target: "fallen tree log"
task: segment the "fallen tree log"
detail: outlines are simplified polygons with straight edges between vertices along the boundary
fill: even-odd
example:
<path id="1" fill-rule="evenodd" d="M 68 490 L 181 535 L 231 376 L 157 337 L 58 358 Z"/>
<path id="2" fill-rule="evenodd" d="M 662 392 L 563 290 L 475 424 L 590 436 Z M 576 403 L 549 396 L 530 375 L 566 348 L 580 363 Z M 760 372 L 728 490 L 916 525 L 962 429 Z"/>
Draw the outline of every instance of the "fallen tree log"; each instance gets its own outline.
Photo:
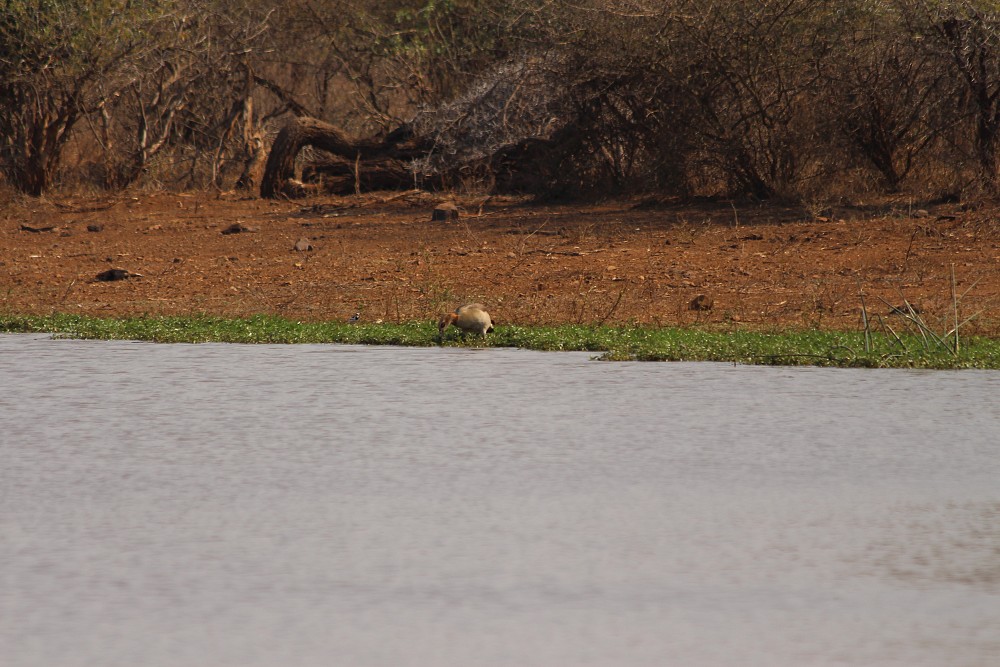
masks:
<path id="1" fill-rule="evenodd" d="M 381 159 L 400 164 L 425 154 L 430 150 L 430 143 L 415 136 L 408 126 L 402 126 L 386 136 L 361 139 L 352 139 L 338 127 L 313 118 L 297 117 L 289 122 L 277 135 L 268 156 L 261 182 L 260 193 L 262 198 L 274 198 L 282 196 L 297 196 L 302 186 L 294 181 L 295 161 L 302 149 L 309 146 L 323 150 L 341 158 L 353 165 Z"/>
<path id="2" fill-rule="evenodd" d="M 349 195 L 364 191 L 387 190 L 407 190 L 415 187 L 415 175 L 410 162 L 387 157 L 354 162 L 338 158 L 320 159 L 304 167 L 302 171 L 302 182 L 307 183 L 317 183 L 324 192 L 339 195 Z"/>
<path id="3" fill-rule="evenodd" d="M 553 195 L 572 192 L 573 157 L 583 150 L 580 133 L 571 125 L 557 132 L 550 138 L 526 138 L 514 144 L 500 148 L 492 154 L 464 164 L 438 164 L 430 169 L 431 173 L 414 173 L 413 160 L 430 156 L 435 144 L 434 140 L 415 135 L 410 125 L 403 125 L 384 137 L 352 139 L 338 127 L 313 118 L 296 117 L 279 132 L 268 155 L 260 187 L 262 198 L 299 197 L 311 190 L 321 190 L 342 195 L 374 190 L 404 190 L 416 187 L 446 188 L 469 181 L 492 184 L 493 191 Z M 332 157 L 320 159 L 303 169 L 302 180 L 318 183 L 318 188 L 308 188 L 295 178 L 295 162 L 300 152 L 307 145 L 330 153 Z"/>

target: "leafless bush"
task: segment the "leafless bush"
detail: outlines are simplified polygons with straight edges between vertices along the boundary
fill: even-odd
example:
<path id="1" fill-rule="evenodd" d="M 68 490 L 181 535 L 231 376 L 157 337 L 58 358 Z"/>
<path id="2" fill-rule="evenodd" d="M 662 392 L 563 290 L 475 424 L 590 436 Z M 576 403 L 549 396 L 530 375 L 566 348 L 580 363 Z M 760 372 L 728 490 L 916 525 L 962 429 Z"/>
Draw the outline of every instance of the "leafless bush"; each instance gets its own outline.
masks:
<path id="1" fill-rule="evenodd" d="M 189 184 L 197 184 L 199 170 L 211 174 L 207 181 L 218 185 L 226 162 L 238 163 L 254 150 L 255 133 L 259 131 L 254 115 L 252 54 L 262 46 L 262 39 L 267 31 L 270 12 L 254 10 L 241 3 L 189 2 L 156 26 L 158 30 L 142 59 L 131 60 L 122 68 L 118 94 L 101 109 L 95 128 L 106 154 L 108 184 L 114 188 L 128 185 L 144 174 L 161 154 L 174 165 L 173 178 L 185 178 Z"/>
<path id="2" fill-rule="evenodd" d="M 936 0 L 753 0 L 712 4 L 690 0 L 454 0 L 443 2 L 404 0 L 166 0 L 155 2 L 60 3 L 65 11 L 41 12 L 47 0 L 13 0 L 0 9 L 0 165 L 10 183 L 35 194 L 49 187 L 67 142 L 85 132 L 98 148 L 105 185 L 118 188 L 151 175 L 185 186 L 251 181 L 249 166 L 288 114 L 312 117 L 363 137 L 386 136 L 403 124 L 428 140 L 432 150 L 415 164 L 413 171 L 482 179 L 485 186 L 567 195 L 643 192 L 823 198 L 823 189 L 959 187 L 973 176 L 996 186 L 1000 148 L 1000 12 L 987 0 L 944 3 Z"/>
<path id="3" fill-rule="evenodd" d="M 895 0 L 901 26 L 915 43 L 934 60 L 934 66 L 959 84 L 943 121 L 959 130 L 952 135 L 955 146 L 968 152 L 979 164 L 979 176 L 994 187 L 998 184 L 998 160 L 1000 156 L 1000 12 L 995 2 L 984 0 L 966 0 L 944 3 L 931 0 Z"/>
<path id="4" fill-rule="evenodd" d="M 458 98 L 440 106 L 420 110 L 413 121 L 414 132 L 434 138 L 434 149 L 425 159 L 428 168 L 439 169 L 445 166 L 471 163 L 487 159 L 503 148 L 531 138 L 547 138 L 563 123 L 568 111 L 565 88 L 545 56 L 522 56 L 516 60 L 499 64 L 494 70 L 481 76 Z"/>

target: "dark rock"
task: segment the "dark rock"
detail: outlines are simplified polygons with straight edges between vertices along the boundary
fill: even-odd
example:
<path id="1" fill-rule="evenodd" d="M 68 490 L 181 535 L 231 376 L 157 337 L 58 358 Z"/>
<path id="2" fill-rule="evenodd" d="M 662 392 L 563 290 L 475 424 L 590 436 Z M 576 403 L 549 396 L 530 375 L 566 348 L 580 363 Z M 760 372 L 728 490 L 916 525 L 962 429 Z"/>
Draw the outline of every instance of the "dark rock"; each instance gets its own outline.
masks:
<path id="1" fill-rule="evenodd" d="M 128 279 L 132 275 L 128 271 L 123 269 L 113 268 L 114 269 L 109 269 L 96 275 L 96 280 L 101 281 L 116 281 Z"/>
<path id="2" fill-rule="evenodd" d="M 689 310 L 696 311 L 708 311 L 712 309 L 714 304 L 713 299 L 704 294 L 700 294 L 693 299 L 689 304 Z"/>
<path id="3" fill-rule="evenodd" d="M 49 232 L 53 231 L 58 227 L 52 226 L 38 227 L 34 227 L 24 224 L 22 224 L 20 228 L 24 231 L 27 231 L 33 233 L 38 233 Z"/>
<path id="4" fill-rule="evenodd" d="M 103 231 L 103 225 L 99 224 L 88 224 L 87 227 L 87 231 L 90 232 L 95 233 Z"/>
<path id="5" fill-rule="evenodd" d="M 459 209 L 454 203 L 448 202 L 447 203 L 443 203 L 434 208 L 432 215 L 432 221 L 442 221 L 446 222 L 456 220 L 459 218 Z"/>
<path id="6" fill-rule="evenodd" d="M 241 223 L 237 222 L 222 230 L 221 234 L 228 235 L 242 233 L 257 232 L 256 228 L 245 225 Z"/>

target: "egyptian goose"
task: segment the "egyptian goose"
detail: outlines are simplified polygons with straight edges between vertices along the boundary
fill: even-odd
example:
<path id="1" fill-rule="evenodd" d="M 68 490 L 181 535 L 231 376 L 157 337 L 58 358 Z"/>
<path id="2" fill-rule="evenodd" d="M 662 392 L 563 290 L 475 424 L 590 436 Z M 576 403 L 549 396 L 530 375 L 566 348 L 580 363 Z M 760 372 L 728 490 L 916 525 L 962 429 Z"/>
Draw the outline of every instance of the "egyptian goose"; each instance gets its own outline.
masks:
<path id="1" fill-rule="evenodd" d="M 443 335 L 446 328 L 451 325 L 458 327 L 465 334 L 470 333 L 478 333 L 484 337 L 488 333 L 493 331 L 493 323 L 490 316 L 485 310 L 483 305 L 478 303 L 473 303 L 460 306 L 454 311 L 443 316 L 439 322 L 439 335 Z"/>

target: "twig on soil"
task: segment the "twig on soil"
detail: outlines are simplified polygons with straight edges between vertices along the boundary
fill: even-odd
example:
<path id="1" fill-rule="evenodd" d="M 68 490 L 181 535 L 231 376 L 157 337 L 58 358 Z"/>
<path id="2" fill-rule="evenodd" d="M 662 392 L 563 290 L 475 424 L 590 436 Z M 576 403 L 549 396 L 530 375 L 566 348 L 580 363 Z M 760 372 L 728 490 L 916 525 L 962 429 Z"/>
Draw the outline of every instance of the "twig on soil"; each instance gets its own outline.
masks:
<path id="1" fill-rule="evenodd" d="M 374 205 L 387 203 L 423 192 L 422 190 L 416 189 L 412 189 L 388 196 L 368 200 L 360 202 L 354 202 L 348 205 L 332 207 L 328 205 L 316 205 L 301 208 L 299 213 L 320 213 L 323 215 L 327 215 Z"/>
<path id="2" fill-rule="evenodd" d="M 82 206 L 78 206 L 56 202 L 52 202 L 57 208 L 74 213 L 79 213 L 96 212 L 108 210 L 118 205 L 122 200 L 116 199 L 109 202 L 103 202 L 99 204 L 94 204 Z"/>
<path id="3" fill-rule="evenodd" d="M 628 285 L 626 284 L 619 293 L 619 294 L 615 302 L 609 311 L 597 322 L 597 326 L 603 325 L 613 314 L 618 307 L 624 295 L 628 288 Z"/>
<path id="4" fill-rule="evenodd" d="M 61 299 L 61 303 L 65 303 L 65 302 L 77 280 L 74 278 L 68 285 Z"/>
<path id="5" fill-rule="evenodd" d="M 513 275 L 514 271 L 524 262 L 529 252 L 524 252 L 524 247 L 528 239 L 529 239 L 544 228 L 548 224 L 549 220 L 547 218 L 541 225 L 531 232 L 523 237 L 520 241 L 517 253 L 521 258 L 509 269 L 508 276 Z"/>
<path id="6" fill-rule="evenodd" d="M 479 205 L 476 217 L 482 217 L 484 208 L 489 201 L 491 201 L 493 197 L 490 195 L 485 198 Z"/>
<path id="7" fill-rule="evenodd" d="M 562 251 L 551 249 L 535 249 L 527 251 L 523 254 L 531 254 L 556 255 L 576 257 L 577 256 L 584 256 L 601 252 L 605 250 L 605 248 L 601 248 L 599 249 L 584 251 Z"/>

